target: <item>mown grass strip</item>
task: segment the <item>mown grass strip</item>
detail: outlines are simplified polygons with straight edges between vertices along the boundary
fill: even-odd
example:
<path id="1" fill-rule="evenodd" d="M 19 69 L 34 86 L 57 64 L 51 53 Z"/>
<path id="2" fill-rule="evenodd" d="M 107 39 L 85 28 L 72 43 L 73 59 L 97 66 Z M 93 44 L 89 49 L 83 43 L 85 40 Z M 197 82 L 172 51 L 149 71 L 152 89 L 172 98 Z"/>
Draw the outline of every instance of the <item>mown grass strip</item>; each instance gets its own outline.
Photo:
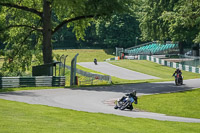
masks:
<path id="1" fill-rule="evenodd" d="M 198 89 L 176 93 L 162 94 L 153 95 L 141 96 L 139 99 L 139 104 L 133 106 L 142 110 L 147 110 L 145 111 L 160 113 L 169 115 L 194 118 L 199 118 L 200 120 L 200 88 Z"/>
<path id="2" fill-rule="evenodd" d="M 66 55 L 68 55 L 68 57 L 66 59 L 67 64 L 71 63 L 72 58 L 78 53 L 79 53 L 78 57 L 77 58 L 77 62 L 93 62 L 95 57 L 97 60 L 98 61 L 104 61 L 106 59 L 114 57 L 115 56 L 108 53 L 106 53 L 106 50 L 100 49 L 67 49 L 65 50 L 56 50 L 52 51 L 56 54 L 63 55 L 63 54 Z"/>
<path id="3" fill-rule="evenodd" d="M 64 88 L 62 87 L 22 87 L 18 88 L 8 88 L 0 89 L 0 92 L 5 92 L 14 91 L 27 90 L 34 90 L 47 89 L 53 89 Z"/>

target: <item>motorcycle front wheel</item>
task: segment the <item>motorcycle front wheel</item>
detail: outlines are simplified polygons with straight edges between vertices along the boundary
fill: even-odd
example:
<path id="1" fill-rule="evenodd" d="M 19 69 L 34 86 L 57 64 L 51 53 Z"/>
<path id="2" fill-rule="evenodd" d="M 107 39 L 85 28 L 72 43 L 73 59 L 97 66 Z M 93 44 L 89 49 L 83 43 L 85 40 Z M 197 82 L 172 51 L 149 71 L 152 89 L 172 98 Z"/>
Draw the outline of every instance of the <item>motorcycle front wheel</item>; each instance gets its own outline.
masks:
<path id="1" fill-rule="evenodd" d="M 175 84 L 178 85 L 178 81 L 179 80 L 175 79 Z"/>
<path id="2" fill-rule="evenodd" d="M 128 101 L 124 103 L 120 108 L 120 110 L 124 110 L 129 104 L 129 102 Z"/>

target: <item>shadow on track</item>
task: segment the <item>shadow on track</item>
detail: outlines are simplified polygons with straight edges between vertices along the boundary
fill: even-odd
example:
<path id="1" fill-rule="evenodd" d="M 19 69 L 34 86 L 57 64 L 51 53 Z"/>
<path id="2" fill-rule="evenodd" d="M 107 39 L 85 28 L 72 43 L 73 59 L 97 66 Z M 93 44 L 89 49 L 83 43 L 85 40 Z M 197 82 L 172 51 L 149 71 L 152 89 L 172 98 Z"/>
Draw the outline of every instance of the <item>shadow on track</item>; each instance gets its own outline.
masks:
<path id="1" fill-rule="evenodd" d="M 18 91 L 4 92 L 0 92 L 0 96 L 4 96 L 5 94 L 5 97 L 8 93 L 10 95 L 21 96 L 25 96 L 38 97 L 38 95 L 37 95 L 33 92 L 28 92 L 21 90 L 23 91 Z"/>
<path id="2" fill-rule="evenodd" d="M 105 86 L 91 87 L 73 88 L 70 89 L 74 90 L 80 90 L 97 91 L 115 92 L 117 92 L 128 93 L 133 90 L 136 90 L 138 94 L 139 93 L 147 94 L 164 93 L 176 92 L 190 90 L 191 88 L 191 86 L 181 85 L 183 86 L 177 86 L 173 83 L 175 82 L 164 82 L 162 83 L 149 83 L 131 84 L 121 85 Z"/>

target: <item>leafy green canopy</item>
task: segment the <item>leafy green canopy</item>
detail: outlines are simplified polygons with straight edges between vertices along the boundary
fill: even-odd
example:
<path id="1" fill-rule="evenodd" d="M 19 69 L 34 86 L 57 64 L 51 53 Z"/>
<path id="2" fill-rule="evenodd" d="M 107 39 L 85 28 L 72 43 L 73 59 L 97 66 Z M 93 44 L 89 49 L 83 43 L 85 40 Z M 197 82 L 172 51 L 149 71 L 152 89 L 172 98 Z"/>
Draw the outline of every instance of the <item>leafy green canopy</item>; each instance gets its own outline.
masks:
<path id="1" fill-rule="evenodd" d="M 0 0 L 0 18 L 2 26 L 0 30 L 3 34 L 8 36 L 7 40 L 3 42 L 7 44 L 7 50 L 9 50 L 5 55 L 4 71 L 7 71 L 8 67 L 10 72 L 14 72 L 19 71 L 19 73 L 26 70 L 27 66 L 31 66 L 31 61 L 33 57 L 34 52 L 29 52 L 34 49 L 36 54 L 40 61 L 42 60 L 38 55 L 38 50 L 43 50 L 43 62 L 48 63 L 52 61 L 52 47 L 51 40 L 53 35 L 65 25 L 68 27 L 72 27 L 77 39 L 84 39 L 85 33 L 85 29 L 89 26 L 91 21 L 96 21 L 100 19 L 109 19 L 113 14 L 124 13 L 130 13 L 133 4 L 132 0 L 111 0 L 113 1 L 105 0 L 54 0 Z"/>
<path id="2" fill-rule="evenodd" d="M 200 1 L 198 0 L 179 0 L 175 5 L 175 6 L 173 9 L 173 11 L 164 11 L 161 17 L 165 22 L 169 23 L 169 34 L 170 34 L 172 39 L 174 40 L 189 41 L 191 42 L 192 41 L 195 43 L 200 43 Z"/>
<path id="3" fill-rule="evenodd" d="M 196 43 L 200 43 L 200 9 L 200 1 L 198 0 L 172 0 L 168 1 L 164 0 L 145 0 L 141 5 L 140 12 L 138 13 L 140 17 L 140 27 L 142 32 L 142 36 L 144 40 L 164 40 L 183 41 L 192 42 Z"/>
<path id="4" fill-rule="evenodd" d="M 99 40 L 103 42 L 100 43 L 103 44 L 105 48 L 106 46 L 110 48 L 119 47 L 128 48 L 126 47 L 131 47 L 136 44 L 136 37 L 138 37 L 140 36 L 139 23 L 136 19 L 136 18 L 130 15 L 125 14 L 121 15 L 114 15 L 112 16 L 110 21 L 106 22 L 105 21 L 97 23 L 96 26 L 96 32 Z"/>
<path id="5" fill-rule="evenodd" d="M 88 27 L 85 31 L 86 36 L 84 37 L 84 41 L 82 40 L 76 40 L 75 36 L 71 31 L 72 27 L 67 29 L 66 27 L 61 28 L 58 32 L 54 34 L 53 39 L 53 47 L 54 49 L 61 48 L 88 48 L 86 47 L 93 48 L 100 48 L 105 49 L 110 48 L 112 49 L 116 47 L 122 47 L 124 48 L 131 47 L 136 44 L 134 43 L 140 44 L 139 40 L 138 39 L 136 43 L 136 37 L 140 37 L 140 34 L 139 23 L 136 19 L 135 15 L 123 14 L 115 14 L 117 15 L 112 15 L 110 19 L 108 21 L 104 21 L 104 20 L 96 22 L 96 21 L 92 22 L 90 27 Z"/>

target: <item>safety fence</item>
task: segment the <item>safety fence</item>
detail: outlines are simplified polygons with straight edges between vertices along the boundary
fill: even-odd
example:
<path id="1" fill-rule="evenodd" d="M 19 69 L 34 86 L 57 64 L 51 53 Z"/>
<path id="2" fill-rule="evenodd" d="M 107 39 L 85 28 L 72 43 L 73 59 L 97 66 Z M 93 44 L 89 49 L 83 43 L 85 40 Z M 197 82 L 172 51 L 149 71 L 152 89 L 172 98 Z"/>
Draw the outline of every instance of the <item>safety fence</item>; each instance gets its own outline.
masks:
<path id="1" fill-rule="evenodd" d="M 182 59 L 181 64 L 183 65 L 187 65 L 196 67 L 200 67 L 200 57 L 198 56 L 191 56 L 183 55 L 179 55 L 179 59 L 180 57 Z"/>
<path id="2" fill-rule="evenodd" d="M 182 70 L 183 70 L 195 73 L 200 73 L 200 68 L 198 67 L 191 66 L 187 65 L 184 65 L 180 63 L 172 62 L 167 61 L 163 59 L 152 57 L 154 56 L 148 56 L 147 54 L 146 59 L 146 60 L 154 62 L 162 65 L 174 68 L 178 68 L 177 67 L 181 69 Z M 143 60 L 145 59 L 144 55 L 141 57 L 137 57 L 142 60 L 143 58 Z"/>
<path id="3" fill-rule="evenodd" d="M 91 77 L 93 79 L 104 80 L 109 82 L 110 84 L 111 82 L 111 76 L 107 75 L 103 75 L 94 73 L 87 72 L 79 69 L 76 69 L 76 72 L 81 75 L 88 77 Z M 71 67 L 67 65 L 66 64 L 66 68 L 70 70 L 71 70 Z"/>
<path id="4" fill-rule="evenodd" d="M 49 87 L 56 86 L 65 86 L 65 76 L 56 77 L 54 76 L 35 76 L 33 77 L 0 77 L 0 88 L 10 88 L 27 87 L 38 87 L 45 86 Z"/>

